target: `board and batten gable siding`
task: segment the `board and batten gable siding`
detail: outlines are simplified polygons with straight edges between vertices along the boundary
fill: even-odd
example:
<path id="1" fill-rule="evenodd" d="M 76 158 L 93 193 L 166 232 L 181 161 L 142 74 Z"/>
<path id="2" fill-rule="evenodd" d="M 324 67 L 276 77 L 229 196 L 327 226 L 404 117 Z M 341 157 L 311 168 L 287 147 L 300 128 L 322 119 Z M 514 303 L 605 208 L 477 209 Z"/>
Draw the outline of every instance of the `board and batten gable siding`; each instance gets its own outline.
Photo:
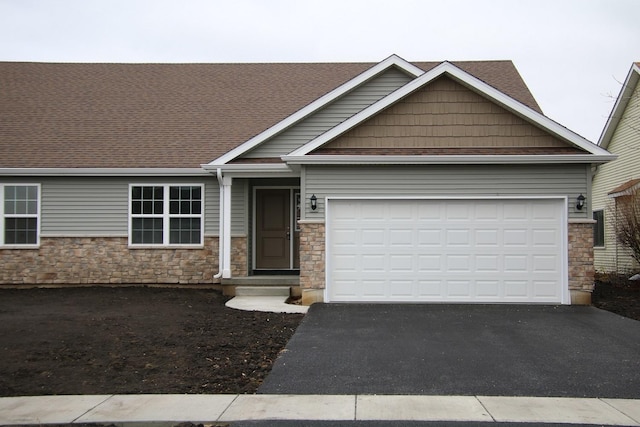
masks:
<path id="1" fill-rule="evenodd" d="M 318 153 L 324 150 L 358 148 L 447 148 L 508 148 L 513 147 L 536 148 L 568 148 L 568 144 L 555 138 L 548 133 L 467 88 L 448 77 L 442 76 L 420 90 L 412 94 L 321 148 Z"/>
<path id="2" fill-rule="evenodd" d="M 398 69 L 394 67 L 377 76 L 308 117 L 268 141 L 240 157 L 243 158 L 264 158 L 277 157 L 291 152 L 350 117 L 389 94 L 408 83 L 412 78 Z"/>
<path id="3" fill-rule="evenodd" d="M 217 237 L 219 225 L 219 187 L 215 177 L 202 176 L 192 177 L 51 177 L 0 178 L 1 183 L 41 183 L 41 236 L 70 237 L 103 236 L 117 236 L 126 237 L 128 233 L 129 184 L 204 184 L 205 188 L 205 235 Z M 246 235 L 247 210 L 246 205 L 246 180 L 235 180 L 232 189 L 232 234 L 237 235 Z"/>
<path id="4" fill-rule="evenodd" d="M 590 179 L 590 165 L 577 164 L 575 165 L 411 165 L 395 166 L 391 165 L 367 166 L 305 166 L 303 172 L 305 211 L 305 220 L 325 219 L 325 197 L 415 198 L 480 197 L 489 197 L 564 196 L 568 197 L 568 218 L 586 219 L 590 217 L 590 209 L 576 210 L 575 203 L 578 194 L 588 194 L 588 187 Z M 318 207 L 315 211 L 311 210 L 308 201 L 312 194 L 316 194 Z"/>
<path id="5" fill-rule="evenodd" d="M 594 263 L 596 270 L 604 272 L 617 272 L 624 273 L 632 271 L 637 266 L 624 248 L 617 245 L 615 236 L 614 223 L 612 215 L 613 201 L 607 194 L 620 185 L 632 179 L 640 178 L 640 131 L 637 125 L 640 114 L 640 84 L 637 84 L 633 93 L 607 148 L 611 153 L 619 156 L 616 160 L 600 165 L 594 176 L 592 192 L 593 196 L 592 207 L 593 211 L 604 210 L 605 218 L 605 247 L 594 247 Z"/>

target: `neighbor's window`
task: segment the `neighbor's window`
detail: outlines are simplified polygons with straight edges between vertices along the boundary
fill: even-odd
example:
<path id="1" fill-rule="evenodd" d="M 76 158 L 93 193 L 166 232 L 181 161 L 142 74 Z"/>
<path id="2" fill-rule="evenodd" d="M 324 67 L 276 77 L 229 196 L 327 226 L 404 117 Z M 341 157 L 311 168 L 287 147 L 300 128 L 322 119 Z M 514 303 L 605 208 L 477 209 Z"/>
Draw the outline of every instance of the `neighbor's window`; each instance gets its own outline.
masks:
<path id="1" fill-rule="evenodd" d="M 162 246 L 175 245 L 201 245 L 203 238 L 203 185 L 130 185 L 130 244 L 135 245 L 158 245 Z"/>
<path id="2" fill-rule="evenodd" d="M 604 236 L 604 210 L 593 211 L 593 218 L 596 222 L 594 225 L 594 247 L 605 247 Z"/>
<path id="3" fill-rule="evenodd" d="M 39 245 L 39 212 L 40 186 L 37 184 L 26 185 L 22 184 L 0 184 L 0 198 L 4 201 L 0 207 L 0 216 L 2 220 L 2 234 L 0 237 L 0 245 Z"/>

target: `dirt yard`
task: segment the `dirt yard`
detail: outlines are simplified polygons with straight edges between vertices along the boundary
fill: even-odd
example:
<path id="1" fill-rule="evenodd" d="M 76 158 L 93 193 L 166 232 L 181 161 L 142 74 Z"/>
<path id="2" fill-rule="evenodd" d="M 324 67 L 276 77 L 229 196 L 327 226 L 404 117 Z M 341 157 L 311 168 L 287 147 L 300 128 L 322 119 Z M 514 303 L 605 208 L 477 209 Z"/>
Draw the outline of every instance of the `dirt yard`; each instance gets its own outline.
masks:
<path id="1" fill-rule="evenodd" d="M 226 308 L 223 297 L 217 292 L 209 290 L 144 288 L 85 288 L 0 290 L 0 396 L 71 394 L 205 393 L 254 393 L 271 369 L 274 361 L 296 329 L 303 316 L 239 311 Z M 593 297 L 594 306 L 640 321 L 640 284 L 632 285 L 625 281 L 601 282 L 597 284 Z"/>
<path id="2" fill-rule="evenodd" d="M 224 306 L 225 299 L 216 290 L 135 288 L 83 288 L 0 290 L 0 396 L 78 394 L 199 393 L 254 393 L 272 367 L 274 361 L 296 329 L 303 315 L 237 311 Z"/>
<path id="3" fill-rule="evenodd" d="M 592 298 L 592 304 L 597 307 L 627 317 L 640 321 L 640 281 L 630 281 L 623 278 L 608 276 L 610 277 L 603 276 L 598 278 Z"/>

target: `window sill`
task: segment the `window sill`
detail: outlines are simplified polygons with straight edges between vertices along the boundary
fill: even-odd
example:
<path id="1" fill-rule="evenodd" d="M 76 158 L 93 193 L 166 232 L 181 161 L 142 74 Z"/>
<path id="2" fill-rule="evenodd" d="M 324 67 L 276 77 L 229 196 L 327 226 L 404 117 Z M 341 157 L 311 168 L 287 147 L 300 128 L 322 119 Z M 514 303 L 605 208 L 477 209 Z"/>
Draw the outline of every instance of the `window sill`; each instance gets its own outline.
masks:
<path id="1" fill-rule="evenodd" d="M 40 245 L 35 244 L 37 245 L 4 245 L 0 246 L 0 250 L 35 250 L 40 249 Z"/>
<path id="2" fill-rule="evenodd" d="M 188 249 L 197 250 L 206 248 L 204 245 L 133 245 L 129 244 L 127 249 L 135 250 L 140 249 L 144 250 L 151 249 L 160 249 L 158 250 L 167 249 Z"/>
<path id="3" fill-rule="evenodd" d="M 596 250 L 605 250 L 606 248 L 606 246 L 594 246 L 593 249 Z"/>

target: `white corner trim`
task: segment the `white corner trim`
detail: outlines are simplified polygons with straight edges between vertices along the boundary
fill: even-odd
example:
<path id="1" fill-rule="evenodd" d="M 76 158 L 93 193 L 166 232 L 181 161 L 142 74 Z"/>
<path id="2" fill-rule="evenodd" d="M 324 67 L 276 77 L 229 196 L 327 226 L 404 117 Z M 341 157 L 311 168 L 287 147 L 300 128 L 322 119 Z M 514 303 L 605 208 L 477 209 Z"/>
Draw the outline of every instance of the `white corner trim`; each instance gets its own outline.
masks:
<path id="1" fill-rule="evenodd" d="M 326 105 L 377 75 L 383 72 L 389 68 L 395 66 L 416 77 L 424 73 L 424 71 L 396 55 L 391 56 L 370 68 L 354 78 L 339 86 L 335 89 L 327 93 L 283 120 L 209 163 L 212 166 L 219 166 L 224 164 L 252 149 L 310 115 Z"/>
<path id="2" fill-rule="evenodd" d="M 424 86 L 442 75 L 446 74 L 467 87 L 485 96 L 516 114 L 538 125 L 556 136 L 569 142 L 591 154 L 605 156 L 610 153 L 568 129 L 534 110 L 448 62 L 444 62 L 373 104 L 296 150 L 287 155 L 281 157 L 284 161 L 300 156 L 306 155 L 361 123 Z"/>

